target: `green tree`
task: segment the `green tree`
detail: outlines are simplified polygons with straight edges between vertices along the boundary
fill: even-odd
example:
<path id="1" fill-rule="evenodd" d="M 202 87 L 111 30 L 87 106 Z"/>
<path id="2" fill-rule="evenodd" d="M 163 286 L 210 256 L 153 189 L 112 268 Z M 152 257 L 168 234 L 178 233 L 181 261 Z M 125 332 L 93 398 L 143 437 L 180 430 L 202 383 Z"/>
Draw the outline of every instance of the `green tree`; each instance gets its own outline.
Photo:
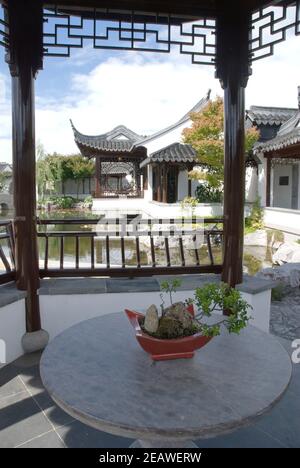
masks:
<path id="1" fill-rule="evenodd" d="M 37 150 L 37 184 L 39 197 L 44 198 L 45 195 L 56 193 L 57 189 L 57 184 L 62 181 L 63 176 L 62 165 L 62 160 L 63 156 L 61 156 L 55 153 L 52 155 L 46 154 L 42 145 L 38 145 Z"/>
<path id="2" fill-rule="evenodd" d="M 192 126 L 183 131 L 184 142 L 189 144 L 195 149 L 199 163 L 202 169 L 198 169 L 194 170 L 189 173 L 190 178 L 203 181 L 210 187 L 217 190 L 222 189 L 224 176 L 224 116 L 223 101 L 219 96 L 214 100 L 210 101 L 204 109 L 200 112 L 191 114 Z M 259 131 L 255 128 L 246 129 L 245 138 L 245 151 L 248 152 L 259 138 Z"/>
<path id="3" fill-rule="evenodd" d="M 6 186 L 6 174 L 1 172 L 0 175 L 0 192 L 3 192 L 5 190 Z"/>
<path id="4" fill-rule="evenodd" d="M 64 164 L 64 175 L 71 179 L 75 180 L 77 184 L 77 199 L 79 195 L 79 189 L 80 183 L 86 178 L 91 177 L 94 173 L 95 168 L 94 166 L 94 162 L 86 158 L 81 155 L 70 155 L 65 159 Z"/>
<path id="5" fill-rule="evenodd" d="M 79 154 L 69 155 L 62 155 L 55 153 L 46 155 L 42 145 L 38 146 L 37 157 L 37 182 L 39 195 L 42 199 L 45 195 L 52 195 L 58 193 L 58 184 L 61 183 L 62 193 L 65 194 L 65 182 L 68 180 L 75 180 L 77 183 L 77 197 L 78 199 L 80 182 L 84 179 L 92 176 L 95 170 L 93 161 L 91 161 Z"/>

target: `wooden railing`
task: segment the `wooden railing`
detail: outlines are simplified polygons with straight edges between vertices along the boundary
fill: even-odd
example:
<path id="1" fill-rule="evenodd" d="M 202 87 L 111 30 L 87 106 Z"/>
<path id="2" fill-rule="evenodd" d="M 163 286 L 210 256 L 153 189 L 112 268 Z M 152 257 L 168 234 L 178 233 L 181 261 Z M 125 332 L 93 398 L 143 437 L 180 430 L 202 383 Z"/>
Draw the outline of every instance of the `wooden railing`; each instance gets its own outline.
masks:
<path id="1" fill-rule="evenodd" d="M 218 273 L 222 272 L 221 249 L 223 234 L 223 220 L 218 218 L 209 218 L 204 220 L 204 224 L 200 228 L 195 218 L 185 219 L 158 220 L 157 224 L 153 226 L 153 220 L 140 219 L 133 225 L 130 219 L 119 218 L 111 220 L 103 220 L 93 219 L 57 220 L 51 219 L 38 221 L 38 235 L 40 247 L 40 258 L 42 262 L 40 269 L 40 277 L 83 277 L 87 276 L 130 277 L 174 274 L 197 273 Z M 83 231 L 77 230 L 53 230 L 61 225 L 71 227 L 83 225 L 87 228 L 98 225 L 94 230 Z M 70 258 L 70 238 L 73 244 L 72 262 L 66 262 L 66 251 L 65 246 L 68 242 L 68 254 Z M 89 257 L 82 262 L 80 256 L 80 249 L 83 242 Z M 54 238 L 56 243 L 56 262 L 51 258 L 50 249 Z M 132 257 L 130 263 L 126 257 L 126 246 L 130 241 Z M 111 243 L 115 244 L 113 252 L 118 252 L 119 262 L 113 261 Z M 186 249 L 185 242 L 186 238 L 193 242 L 194 248 Z M 163 228 L 166 224 L 171 226 L 171 232 L 167 233 Z M 204 252 L 207 256 L 207 262 L 202 261 L 201 256 Z M 201 248 L 197 243 L 198 236 L 202 236 Z M 96 257 L 99 249 L 101 252 L 100 259 Z M 158 238 L 160 242 L 160 248 L 155 244 Z M 177 256 L 174 262 L 174 250 L 177 250 Z M 216 260 L 216 248 L 219 252 Z M 147 263 L 143 260 L 147 255 Z M 164 258 L 162 262 L 162 253 Z"/>
<path id="2" fill-rule="evenodd" d="M 14 280 L 15 278 L 15 270 L 14 247 L 14 238 L 13 225 L 11 221 L 0 221 L 0 285 Z"/>

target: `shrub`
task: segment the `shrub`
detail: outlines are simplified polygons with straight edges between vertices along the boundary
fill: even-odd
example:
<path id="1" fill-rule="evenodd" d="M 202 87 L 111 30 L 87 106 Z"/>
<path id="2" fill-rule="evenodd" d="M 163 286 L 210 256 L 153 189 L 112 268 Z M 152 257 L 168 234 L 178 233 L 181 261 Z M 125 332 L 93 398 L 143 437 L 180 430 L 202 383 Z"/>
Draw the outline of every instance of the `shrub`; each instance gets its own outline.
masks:
<path id="1" fill-rule="evenodd" d="M 68 196 L 64 197 L 51 197 L 50 200 L 53 204 L 58 205 L 56 206 L 60 209 L 68 209 L 73 208 L 77 201 L 72 197 Z"/>
<path id="2" fill-rule="evenodd" d="M 253 203 L 251 211 L 250 216 L 245 219 L 245 226 L 249 232 L 264 228 L 263 217 L 264 219 L 264 213 L 262 207 L 261 209 L 260 200 L 259 198 Z"/>
<path id="3" fill-rule="evenodd" d="M 195 194 L 196 198 L 199 203 L 218 203 L 222 201 L 222 192 L 219 188 L 215 188 L 206 183 L 201 183 L 196 189 Z"/>

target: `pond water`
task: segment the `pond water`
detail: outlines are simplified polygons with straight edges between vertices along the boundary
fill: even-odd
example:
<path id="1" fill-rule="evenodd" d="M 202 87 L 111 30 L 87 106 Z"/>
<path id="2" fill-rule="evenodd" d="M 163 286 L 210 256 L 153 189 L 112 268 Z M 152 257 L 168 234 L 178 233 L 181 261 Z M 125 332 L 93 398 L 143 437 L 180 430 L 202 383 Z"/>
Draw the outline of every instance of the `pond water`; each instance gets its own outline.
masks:
<path id="1" fill-rule="evenodd" d="M 264 247 L 245 246 L 244 253 L 244 272 L 253 275 L 263 268 L 272 266 L 272 250 Z M 61 212 L 41 213 L 40 217 L 45 219 L 49 218 L 54 219 L 72 219 L 76 218 L 85 219 L 98 218 L 105 215 L 112 218 L 126 216 L 128 220 L 134 215 L 141 214 L 147 218 L 147 214 L 140 212 L 133 212 L 128 210 L 127 212 L 111 212 L 107 213 L 103 212 L 96 213 L 86 212 L 73 212 L 75 211 Z M 95 230 L 95 226 L 83 223 L 79 225 L 51 225 L 38 227 L 42 232 L 64 231 L 62 232 L 71 231 L 90 232 Z M 49 238 L 49 268 L 55 268 L 59 267 L 60 259 L 60 238 Z M 75 238 L 67 237 L 64 241 L 64 265 L 66 268 L 75 266 Z M 79 245 L 80 267 L 89 266 L 91 259 L 91 243 L 89 238 L 81 237 Z M 122 264 L 120 239 L 116 238 L 110 240 L 110 262 L 111 266 L 119 266 Z M 95 266 L 102 266 L 106 264 L 106 247 L 104 238 L 95 238 Z M 131 266 L 136 266 L 137 262 L 136 245 L 134 239 L 128 238 L 125 242 L 125 253 L 126 265 Z M 140 255 L 141 265 L 151 265 L 151 252 L 149 246 L 140 242 Z M 180 251 L 178 247 L 170 248 L 171 265 L 180 265 L 181 261 Z M 166 256 L 164 248 L 156 248 L 155 253 L 157 265 L 160 266 L 166 265 Z M 201 265 L 211 264 L 206 246 L 202 246 L 198 251 Z M 185 249 L 185 254 L 186 266 L 195 265 L 195 255 L 194 251 Z M 39 239 L 40 265 L 43 268 L 45 251 L 45 239 Z M 221 263 L 221 248 L 218 246 L 213 246 L 213 250 L 214 260 L 216 264 Z M 10 218 L 11 212 L 4 215 L 0 215 L 0 219 Z"/>

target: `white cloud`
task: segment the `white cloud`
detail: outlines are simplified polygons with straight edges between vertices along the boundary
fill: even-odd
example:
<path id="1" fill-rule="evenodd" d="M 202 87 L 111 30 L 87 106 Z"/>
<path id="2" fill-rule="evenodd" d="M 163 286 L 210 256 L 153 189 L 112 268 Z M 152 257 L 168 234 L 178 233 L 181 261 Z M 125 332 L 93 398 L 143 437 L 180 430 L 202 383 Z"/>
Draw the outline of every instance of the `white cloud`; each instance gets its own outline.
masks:
<path id="1" fill-rule="evenodd" d="M 176 121 L 185 113 L 212 87 L 213 95 L 222 93 L 219 83 L 214 77 L 214 67 L 208 66 L 191 65 L 189 57 L 180 56 L 176 53 L 156 55 L 136 52 L 109 55 L 87 49 L 87 56 L 82 53 L 68 60 L 68 69 L 73 71 L 69 83 L 64 83 L 63 90 L 68 90 L 57 100 L 46 94 L 36 96 L 36 136 L 44 145 L 47 152 L 69 153 L 77 151 L 69 121 L 71 117 L 77 127 L 82 133 L 93 134 L 103 133 L 122 123 L 140 134 L 150 134 Z M 297 86 L 299 82 L 300 57 L 298 52 L 299 46 L 299 37 L 288 39 L 285 43 L 275 46 L 275 56 L 254 63 L 246 94 L 246 102 L 247 108 L 252 104 L 297 107 Z M 5 79 L 0 74 L 0 160 L 10 160 L 11 155 L 10 132 L 11 124 L 9 96 Z M 94 52 L 102 62 L 95 66 L 89 73 L 85 73 L 83 65 L 88 56 L 95 62 Z M 57 69 L 59 74 L 64 59 L 57 59 Z M 47 62 L 44 71 L 39 72 L 47 74 Z"/>

